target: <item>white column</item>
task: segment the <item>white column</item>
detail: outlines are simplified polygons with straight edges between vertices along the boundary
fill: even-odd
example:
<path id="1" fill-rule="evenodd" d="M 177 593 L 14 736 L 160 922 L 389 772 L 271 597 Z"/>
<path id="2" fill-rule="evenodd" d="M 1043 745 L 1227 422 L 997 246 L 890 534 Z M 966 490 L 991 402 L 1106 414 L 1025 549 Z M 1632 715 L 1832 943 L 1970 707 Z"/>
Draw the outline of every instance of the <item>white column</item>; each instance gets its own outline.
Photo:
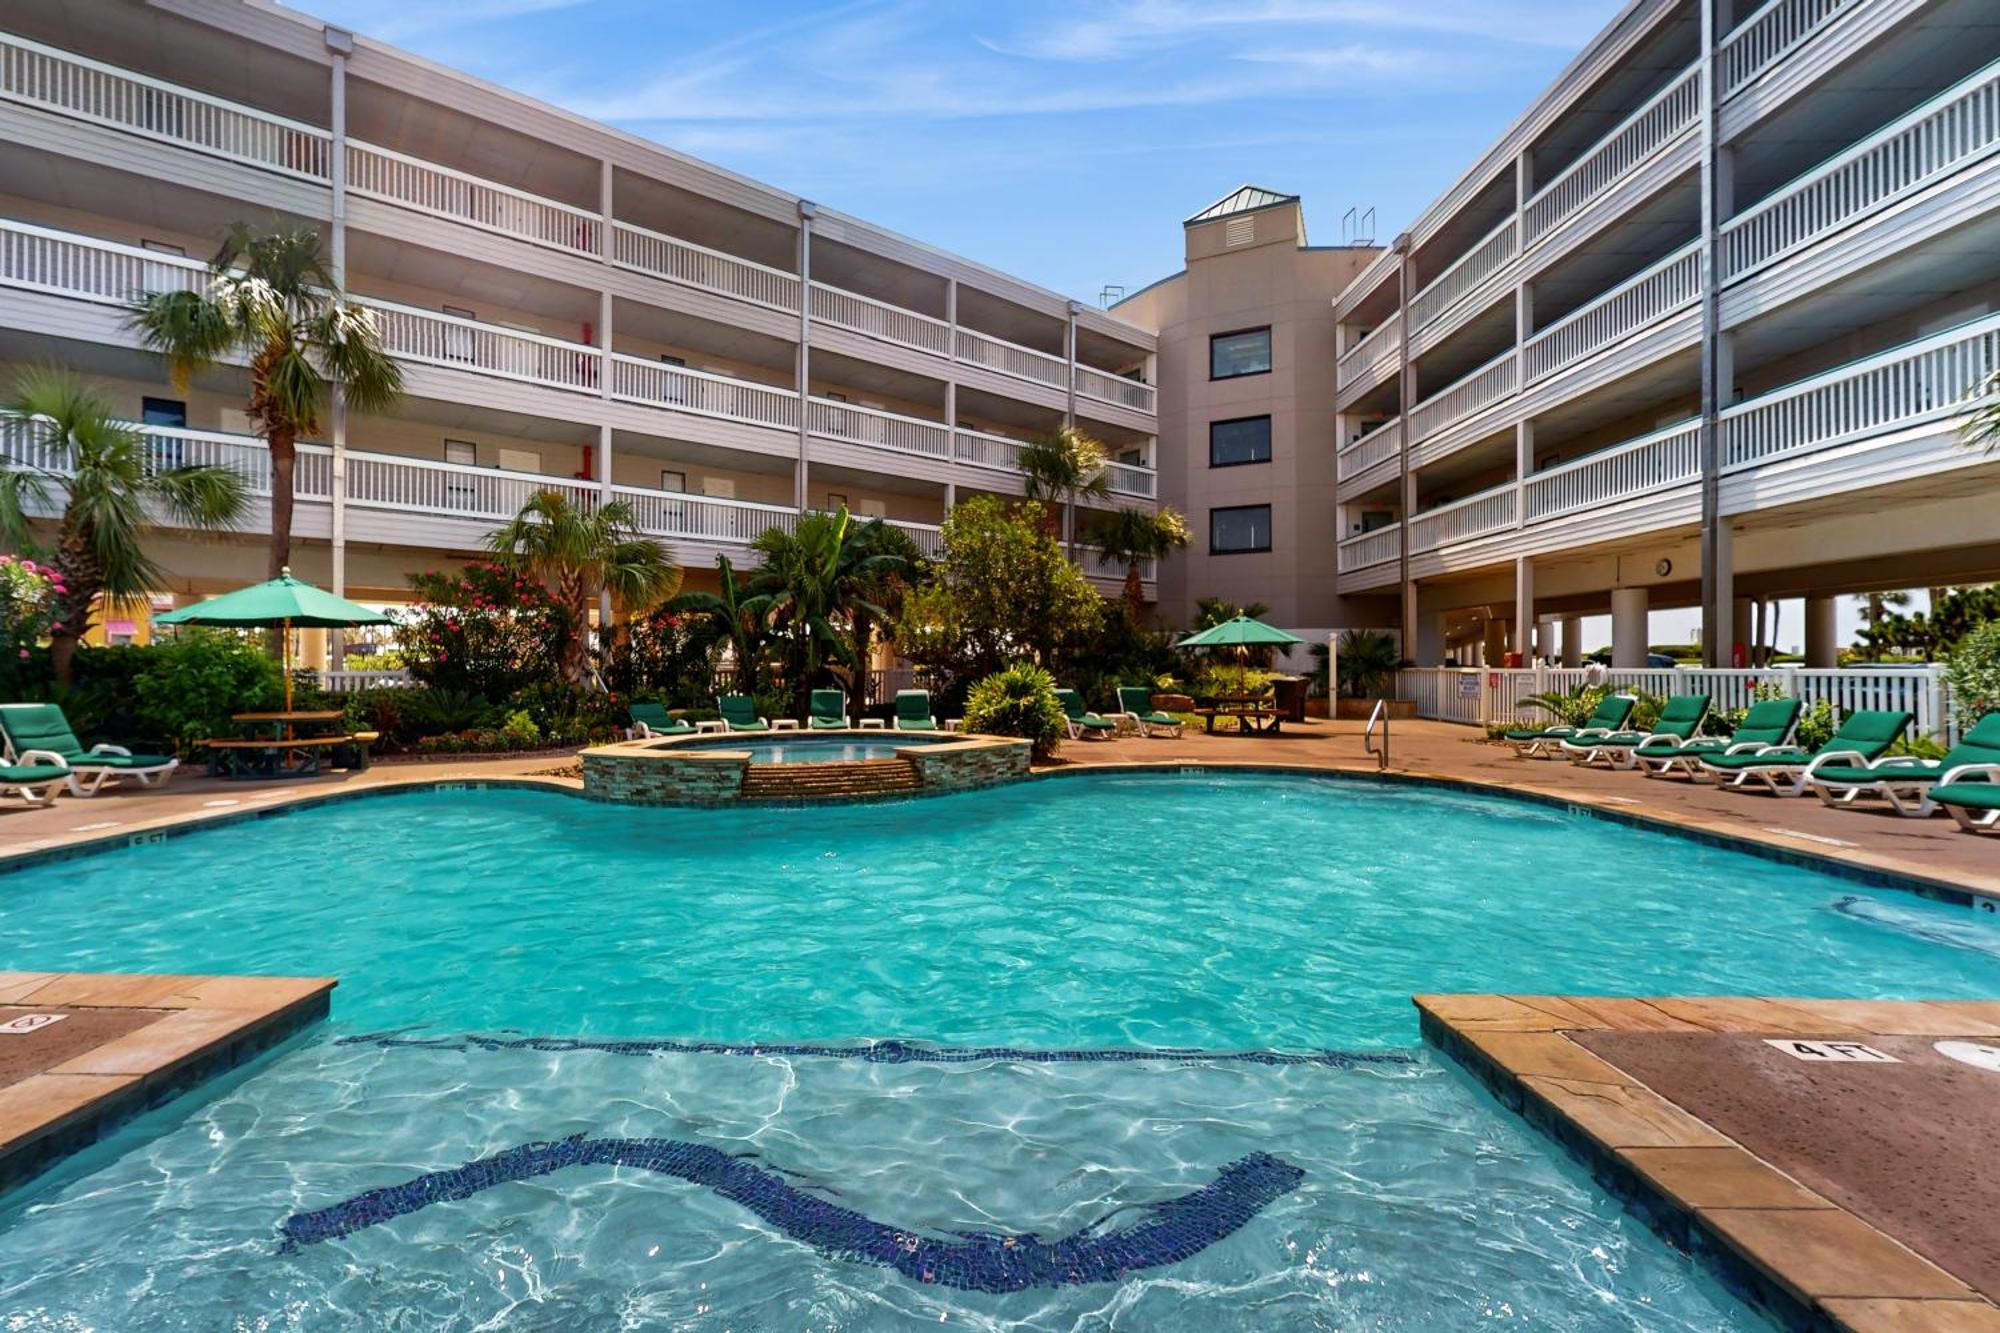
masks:
<path id="1" fill-rule="evenodd" d="M 1534 603 L 1534 571 L 1532 558 L 1520 555 L 1515 561 L 1515 607 L 1512 622 L 1514 631 L 1511 642 L 1512 650 L 1521 654 L 1523 666 L 1532 665 L 1532 646 L 1529 640 L 1530 627 L 1535 626 Z"/>
<path id="2" fill-rule="evenodd" d="M 1067 363 L 1065 424 L 1074 426 L 1076 422 L 1077 317 L 1081 304 L 1073 300 L 1068 303 L 1065 333 L 1065 356 Z"/>
<path id="3" fill-rule="evenodd" d="M 1805 599 L 1805 664 L 1809 667 L 1837 667 L 1839 646 L 1838 631 L 1837 598 L 1831 595 L 1810 596 Z"/>
<path id="4" fill-rule="evenodd" d="M 1620 668 L 1643 668 L 1647 662 L 1649 629 L 1649 591 L 1643 587 L 1631 588 L 1616 588 L 1611 591 L 1611 605 L 1613 625 L 1613 666 Z"/>
<path id="5" fill-rule="evenodd" d="M 1535 665 L 1551 659 L 1556 655 L 1556 619 L 1552 617 L 1541 617 L 1536 622 L 1532 648 Z"/>
<path id="6" fill-rule="evenodd" d="M 1744 662 L 1745 666 L 1754 665 L 1749 658 L 1749 646 L 1753 640 L 1752 604 L 1749 598 L 1733 598 L 1728 622 L 1730 627 L 1730 641 L 1722 645 L 1718 658 L 1720 664 L 1724 666 L 1732 665 L 1734 661 L 1734 649 L 1739 645 L 1744 648 Z"/>
<path id="7" fill-rule="evenodd" d="M 323 40 L 331 58 L 330 107 L 330 267 L 335 287 L 344 292 L 346 271 L 346 91 L 345 86 L 346 58 L 353 48 L 353 36 L 345 30 L 329 26 L 323 30 Z M 331 388 L 329 409 L 330 475 L 330 541 L 331 589 L 336 596 L 346 595 L 347 420 L 343 386 L 336 382 Z M 329 658 L 334 670 L 344 666 L 344 636 L 336 630 L 330 637 Z"/>
<path id="8" fill-rule="evenodd" d="M 1562 667 L 1573 668 L 1581 666 L 1583 653 L 1582 642 L 1582 618 L 1575 616 L 1567 616 L 1560 621 L 1561 631 L 1560 660 Z"/>
<path id="9" fill-rule="evenodd" d="M 812 223 L 817 207 L 809 201 L 801 200 L 798 205 L 799 221 L 798 262 L 800 289 L 800 308 L 795 383 L 799 415 L 795 475 L 795 508 L 804 512 L 808 501 L 808 421 L 810 338 L 812 298 L 811 287 L 811 245 Z"/>

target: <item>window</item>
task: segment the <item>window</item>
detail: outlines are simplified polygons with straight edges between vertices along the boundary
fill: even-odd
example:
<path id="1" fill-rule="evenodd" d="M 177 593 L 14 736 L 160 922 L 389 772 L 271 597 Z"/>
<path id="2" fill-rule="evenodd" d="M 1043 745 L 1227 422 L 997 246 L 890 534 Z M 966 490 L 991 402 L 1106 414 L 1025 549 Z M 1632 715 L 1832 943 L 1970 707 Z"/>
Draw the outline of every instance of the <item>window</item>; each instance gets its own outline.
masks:
<path id="1" fill-rule="evenodd" d="M 1270 328 L 1263 328 L 1215 335 L 1211 336 L 1211 380 L 1217 380 L 1266 373 L 1272 369 Z"/>
<path id="2" fill-rule="evenodd" d="M 186 428 L 187 423 L 185 401 L 143 396 L 141 418 L 144 425 L 152 427 Z M 145 443 L 154 467 L 163 470 L 177 469 L 185 464 L 185 440 L 175 436 L 147 433 Z"/>
<path id="3" fill-rule="evenodd" d="M 475 332 L 472 328 L 450 323 L 444 330 L 444 353 L 447 359 L 469 363 L 475 359 Z M 444 304 L 441 308 L 443 314 L 462 320 L 476 320 L 477 316 L 473 310 Z"/>
<path id="4" fill-rule="evenodd" d="M 686 405 L 689 401 L 688 381 L 681 377 L 670 374 L 664 377 L 663 400 L 674 405 Z M 685 368 L 687 363 L 684 357 L 662 353 L 658 359 L 661 364 L 671 368 Z"/>
<path id="5" fill-rule="evenodd" d="M 827 492 L 825 509 L 830 512 L 837 512 L 841 509 L 849 507 L 849 496 L 839 493 Z"/>
<path id="6" fill-rule="evenodd" d="M 680 493 L 687 491 L 686 475 L 684 471 L 674 470 L 662 470 L 660 474 L 660 490 L 668 492 Z"/>
<path id="7" fill-rule="evenodd" d="M 142 238 L 140 244 L 142 249 L 152 252 L 184 257 L 186 248 L 178 244 L 150 239 Z"/>
<path id="8" fill-rule="evenodd" d="M 478 486 L 471 477 L 455 473 L 447 473 L 445 480 L 446 507 L 455 510 L 470 510 L 476 508 Z M 443 458 L 446 463 L 467 467 L 477 466 L 477 447 L 475 442 L 445 438 L 443 442 Z"/>
<path id="9" fill-rule="evenodd" d="M 142 400 L 142 422 L 146 425 L 185 428 L 187 424 L 187 411 L 185 401 L 144 396 Z"/>
<path id="10" fill-rule="evenodd" d="M 1268 552 L 1272 545 L 1271 506 L 1264 504 L 1210 509 L 1210 553 L 1217 554 Z"/>
<path id="11" fill-rule="evenodd" d="M 1224 467 L 1269 462 L 1271 458 L 1271 417 L 1263 416 L 1217 421 L 1210 423 L 1210 467 Z"/>

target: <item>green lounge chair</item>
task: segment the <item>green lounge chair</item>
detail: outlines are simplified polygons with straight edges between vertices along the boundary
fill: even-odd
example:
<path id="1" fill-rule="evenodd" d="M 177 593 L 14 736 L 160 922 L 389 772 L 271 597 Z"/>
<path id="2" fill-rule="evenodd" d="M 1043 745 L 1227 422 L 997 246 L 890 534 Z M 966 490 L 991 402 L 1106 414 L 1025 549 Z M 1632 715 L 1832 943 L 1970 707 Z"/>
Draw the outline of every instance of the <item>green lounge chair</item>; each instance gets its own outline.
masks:
<path id="1" fill-rule="evenodd" d="M 71 770 L 53 754 L 30 751 L 24 758 L 42 757 L 48 762 L 0 765 L 0 799 L 15 794 L 29 807 L 46 806 L 53 802 L 59 790 L 70 781 Z"/>
<path id="2" fill-rule="evenodd" d="M 1812 771 L 1809 784 L 1816 795 L 1828 806 L 1849 805 L 1864 797 L 1880 796 L 1904 817 L 1927 817 L 1936 812 L 1935 788 L 1955 785 L 1982 774 L 2000 773 L 2000 711 L 1983 716 L 1940 761 L 1905 755 L 1886 756 L 1870 762 L 1821 766 Z"/>
<path id="3" fill-rule="evenodd" d="M 1971 764 L 1951 773 L 1952 781 L 1938 784 L 1930 793 L 1931 802 L 1948 812 L 1963 831 L 1974 833 L 2000 826 L 2000 779 L 2000 766 Z"/>
<path id="4" fill-rule="evenodd" d="M 717 697 L 718 710 L 728 732 L 760 732 L 770 730 L 770 722 L 757 714 L 754 698 L 741 694 L 730 694 Z"/>
<path id="5" fill-rule="evenodd" d="M 60 706 L 47 703 L 0 704 L 0 738 L 5 739 L 0 758 L 16 765 L 37 766 L 59 764 L 68 770 L 67 783 L 72 794 L 87 797 L 130 776 L 145 787 L 165 782 L 178 766 L 178 759 L 152 755 L 136 755 L 124 747 L 102 744 L 85 751 L 71 729 Z"/>
<path id="6" fill-rule="evenodd" d="M 635 701 L 628 705 L 632 723 L 629 733 L 638 738 L 684 735 L 697 731 L 694 726 L 681 719 L 672 717 L 664 703 Z"/>
<path id="7" fill-rule="evenodd" d="M 1172 715 L 1153 708 L 1150 691 L 1142 687 L 1120 687 L 1117 692 L 1121 716 L 1130 718 L 1141 735 L 1149 738 L 1156 735 L 1177 738 L 1182 734 L 1182 723 Z"/>
<path id="8" fill-rule="evenodd" d="M 1696 780 L 1707 780 L 1698 763 L 1704 757 L 1757 750 L 1790 743 L 1802 706 L 1798 699 L 1786 698 L 1754 701 L 1730 738 L 1697 738 L 1679 742 L 1660 740 L 1638 746 L 1632 756 L 1646 777 L 1667 777 L 1679 771 Z"/>
<path id="9" fill-rule="evenodd" d="M 1846 715 L 1830 741 L 1808 756 L 1799 746 L 1776 746 L 1704 758 L 1699 761 L 1719 787 L 1741 791 L 1749 789 L 1750 783 L 1760 783 L 1778 796 L 1798 796 L 1805 791 L 1817 769 L 1848 761 L 1870 762 L 1887 750 L 1906 730 L 1913 716 L 1905 710 L 1860 710 Z"/>
<path id="10" fill-rule="evenodd" d="M 808 729 L 820 730 L 852 728 L 853 723 L 846 710 L 846 697 L 843 690 L 835 688 L 815 690 L 811 691 L 807 723 Z"/>
<path id="11" fill-rule="evenodd" d="M 1640 746 L 1656 743 L 1685 743 L 1692 740 L 1706 718 L 1711 699 L 1707 694 L 1670 696 L 1650 732 L 1621 731 L 1599 736 L 1569 737 L 1560 741 L 1560 747 L 1576 764 L 1586 766 L 1601 762 L 1613 768 L 1632 769 L 1637 763 L 1636 753 Z"/>
<path id="12" fill-rule="evenodd" d="M 1636 702 L 1632 696 L 1615 694 L 1604 697 L 1581 727 L 1566 725 L 1511 730 L 1504 733 L 1504 738 L 1522 758 L 1542 755 L 1553 757 L 1563 740 L 1616 733 L 1625 725 Z"/>
<path id="13" fill-rule="evenodd" d="M 900 731 L 929 730 L 935 731 L 939 728 L 934 716 L 928 691 L 921 689 L 899 690 L 895 697 L 892 721 L 893 729 Z"/>
<path id="14" fill-rule="evenodd" d="M 1056 689 L 1055 694 L 1064 711 L 1069 738 L 1112 739 L 1116 731 L 1116 723 L 1086 709 L 1080 695 L 1074 689 Z"/>

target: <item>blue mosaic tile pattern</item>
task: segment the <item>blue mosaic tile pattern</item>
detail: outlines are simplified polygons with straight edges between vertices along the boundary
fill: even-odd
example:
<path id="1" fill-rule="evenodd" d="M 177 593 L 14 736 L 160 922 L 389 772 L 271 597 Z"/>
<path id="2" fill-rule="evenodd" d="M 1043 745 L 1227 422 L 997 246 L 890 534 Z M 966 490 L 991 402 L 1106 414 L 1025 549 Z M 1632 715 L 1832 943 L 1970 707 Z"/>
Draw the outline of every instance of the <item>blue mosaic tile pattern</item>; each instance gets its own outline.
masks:
<path id="1" fill-rule="evenodd" d="M 1044 1240 L 1030 1233 L 960 1232 L 945 1240 L 901 1230 L 797 1189 L 775 1173 L 701 1143 L 661 1139 L 590 1139 L 579 1135 L 559 1141 L 529 1143 L 447 1170 L 428 1173 L 402 1184 L 371 1190 L 329 1207 L 293 1215 L 281 1225 L 281 1252 L 329 1240 L 448 1201 L 463 1200 L 489 1188 L 577 1166 L 612 1165 L 646 1169 L 701 1185 L 743 1206 L 784 1233 L 830 1257 L 888 1267 L 915 1281 L 971 1291 L 996 1292 L 1118 1281 L 1129 1273 L 1183 1261 L 1241 1228 L 1270 1203 L 1295 1189 L 1305 1173 L 1295 1165 L 1263 1152 L 1252 1153 L 1224 1167 L 1213 1182 L 1190 1193 L 1147 1206 L 1139 1223 L 1122 1230 Z"/>
<path id="2" fill-rule="evenodd" d="M 1176 1048 L 1047 1049 L 996 1046 L 954 1047 L 886 1040 L 848 1045 L 805 1043 L 731 1043 L 645 1039 L 602 1039 L 474 1034 L 422 1037 L 398 1031 L 355 1035 L 338 1039 L 336 1045 L 363 1044 L 388 1048 L 463 1052 L 521 1050 L 555 1053 L 585 1052 L 644 1057 L 685 1054 L 749 1057 L 820 1057 L 888 1064 L 913 1063 L 966 1064 L 1000 1060 L 1024 1063 L 1242 1063 L 1271 1066 L 1318 1066 L 1338 1068 L 1411 1065 L 1419 1058 L 1405 1051 L 1329 1050 L 1294 1052 L 1264 1050 L 1222 1051 Z"/>

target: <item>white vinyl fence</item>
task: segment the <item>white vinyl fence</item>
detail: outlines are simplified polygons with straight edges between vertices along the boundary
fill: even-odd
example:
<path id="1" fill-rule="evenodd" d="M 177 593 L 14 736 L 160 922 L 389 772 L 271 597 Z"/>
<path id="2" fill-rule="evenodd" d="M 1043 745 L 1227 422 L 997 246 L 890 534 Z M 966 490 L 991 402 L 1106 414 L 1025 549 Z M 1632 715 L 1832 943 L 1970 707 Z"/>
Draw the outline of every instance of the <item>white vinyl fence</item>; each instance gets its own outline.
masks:
<path id="1" fill-rule="evenodd" d="M 1707 692 L 1716 711 L 1748 707 L 1760 685 L 1811 704 L 1826 700 L 1840 716 L 1859 709 L 1902 709 L 1914 714 L 1916 733 L 1949 741 L 1956 739 L 1960 722 L 1952 713 L 1941 665 L 1917 667 L 1823 668 L 1780 666 L 1753 669 L 1654 668 L 1641 669 L 1539 668 L 1413 668 L 1398 672 L 1397 696 L 1416 703 L 1419 717 L 1476 725 L 1549 720 L 1547 712 L 1522 702 L 1537 694 L 1572 691 L 1593 680 L 1617 689 L 1634 689 L 1658 696 Z"/>

